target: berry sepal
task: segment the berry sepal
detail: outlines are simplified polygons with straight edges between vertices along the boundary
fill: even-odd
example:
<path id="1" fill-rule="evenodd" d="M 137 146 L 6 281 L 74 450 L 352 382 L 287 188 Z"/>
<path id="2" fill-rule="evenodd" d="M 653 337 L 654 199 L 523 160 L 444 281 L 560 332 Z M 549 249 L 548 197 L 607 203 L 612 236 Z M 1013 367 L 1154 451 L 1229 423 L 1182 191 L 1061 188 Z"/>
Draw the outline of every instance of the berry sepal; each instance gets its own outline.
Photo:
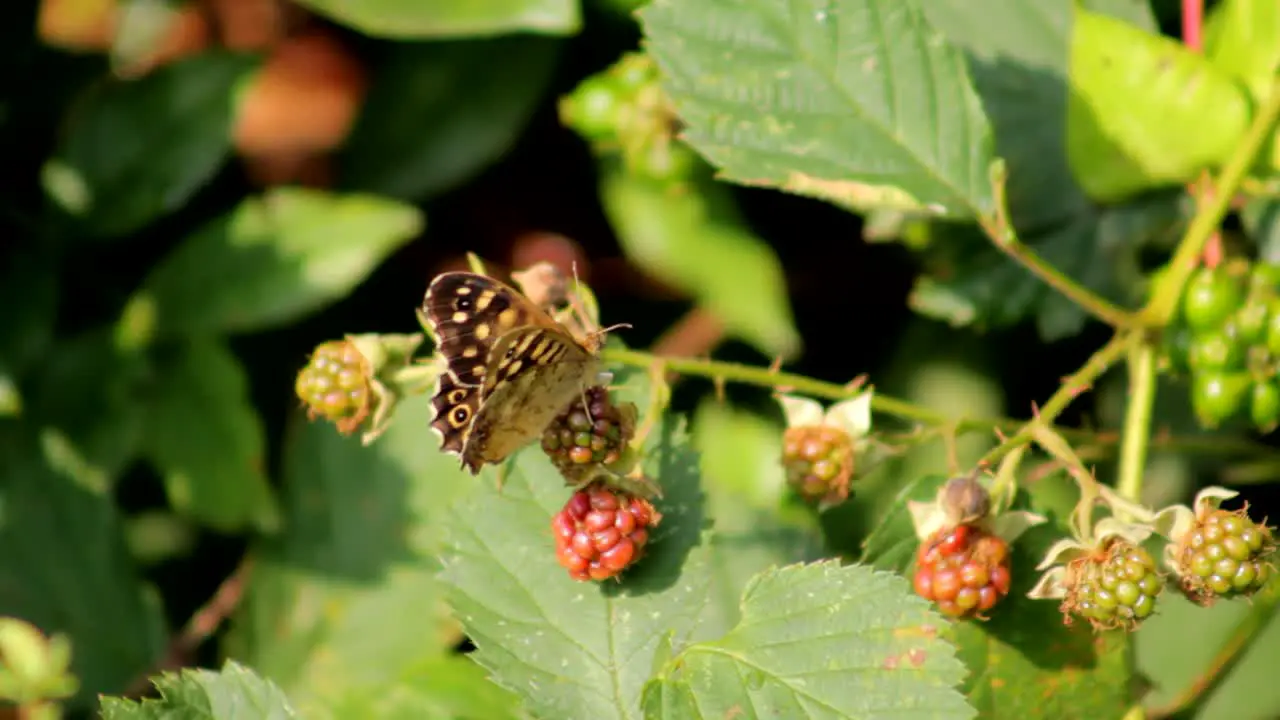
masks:
<path id="1" fill-rule="evenodd" d="M 932 502 L 908 501 L 907 506 L 917 538 L 923 541 L 946 529 L 968 524 L 977 526 L 1011 544 L 1027 530 L 1048 521 L 1044 516 L 1026 510 L 1007 510 L 992 515 L 988 490 L 976 476 L 962 476 L 953 478 L 943 485 Z"/>

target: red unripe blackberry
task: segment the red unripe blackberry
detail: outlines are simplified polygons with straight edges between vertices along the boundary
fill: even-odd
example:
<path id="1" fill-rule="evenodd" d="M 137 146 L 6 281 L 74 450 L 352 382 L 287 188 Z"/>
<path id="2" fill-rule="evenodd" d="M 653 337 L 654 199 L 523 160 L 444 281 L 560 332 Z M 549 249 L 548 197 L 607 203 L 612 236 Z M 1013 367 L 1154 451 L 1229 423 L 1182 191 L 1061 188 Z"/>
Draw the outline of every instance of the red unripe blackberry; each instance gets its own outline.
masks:
<path id="1" fill-rule="evenodd" d="M 854 467 L 854 458 L 852 442 L 848 434 L 841 429 L 833 426 L 815 425 L 790 427 L 785 431 L 783 441 L 783 460 L 787 481 L 799 495 L 809 501 L 831 504 L 839 503 L 847 498 Z"/>
<path id="2" fill-rule="evenodd" d="M 617 576 L 641 558 L 649 537 L 650 530 L 662 517 L 647 500 L 596 482 L 573 494 L 560 512 L 554 516 L 551 523 L 555 539 L 558 560 L 576 581 L 601 580 Z"/>
<path id="3" fill-rule="evenodd" d="M 914 577 L 914 589 L 918 595 L 933 602 L 941 613 L 953 617 L 982 617 L 1009 592 L 1011 578 L 1009 548 L 1004 540 L 975 526 L 966 524 L 940 530 L 920 545 L 917 554 L 917 567 Z"/>

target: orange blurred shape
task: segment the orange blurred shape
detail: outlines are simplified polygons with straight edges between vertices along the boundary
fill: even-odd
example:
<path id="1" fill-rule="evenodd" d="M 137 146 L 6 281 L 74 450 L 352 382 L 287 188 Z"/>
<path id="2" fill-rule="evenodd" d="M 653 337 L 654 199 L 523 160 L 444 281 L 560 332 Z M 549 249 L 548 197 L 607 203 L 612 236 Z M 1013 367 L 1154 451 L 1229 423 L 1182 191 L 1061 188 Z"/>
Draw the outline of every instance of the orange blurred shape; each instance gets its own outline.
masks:
<path id="1" fill-rule="evenodd" d="M 209 11 L 217 20 L 223 46 L 235 50 L 262 50 L 272 47 L 284 39 L 288 32 L 292 13 L 302 11 L 280 0 L 204 0 Z"/>
<path id="2" fill-rule="evenodd" d="M 527 268 L 539 262 L 549 262 L 562 272 L 566 278 L 572 277 L 575 267 L 579 279 L 583 282 L 587 283 L 590 269 L 589 262 L 579 244 L 566 236 L 554 232 L 535 231 L 523 233 L 515 239 L 510 255 L 512 268 L 521 269 Z"/>
<path id="3" fill-rule="evenodd" d="M 348 135 L 359 110 L 366 86 L 365 72 L 358 60 L 341 44 L 333 33 L 317 29 L 287 39 L 277 45 L 265 64 L 250 82 L 242 97 L 233 137 L 235 146 L 241 153 L 249 155 L 268 155 L 285 152 L 290 153 L 325 152 L 338 147 Z"/>
<path id="4" fill-rule="evenodd" d="M 39 39 L 49 46 L 75 50 L 104 50 L 109 49 L 115 37 L 118 18 L 118 8 L 116 0 L 42 0 L 37 17 L 37 30 Z"/>

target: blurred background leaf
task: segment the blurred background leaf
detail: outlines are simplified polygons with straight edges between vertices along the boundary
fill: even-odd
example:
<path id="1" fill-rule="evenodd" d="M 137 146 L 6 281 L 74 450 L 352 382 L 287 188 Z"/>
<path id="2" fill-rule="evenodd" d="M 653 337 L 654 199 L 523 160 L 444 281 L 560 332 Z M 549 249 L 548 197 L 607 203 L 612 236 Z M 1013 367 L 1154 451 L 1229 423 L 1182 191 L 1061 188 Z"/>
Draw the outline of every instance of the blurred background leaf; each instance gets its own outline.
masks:
<path id="1" fill-rule="evenodd" d="M 485 39 L 395 44 L 386 50 L 358 121 L 343 149 L 342 185 L 351 189 L 409 200 L 418 200 L 449 189 L 465 181 L 510 150 L 546 92 L 562 43 L 556 39 L 531 35 L 512 35 Z"/>
<path id="2" fill-rule="evenodd" d="M 578 31 L 581 23 L 578 0 L 470 0 L 464 3 L 422 3 L 415 0 L 298 0 L 303 5 L 372 36 L 389 37 L 444 37 L 477 35 L 481 36 L 517 31 L 526 31 L 556 35 L 568 35 Z"/>

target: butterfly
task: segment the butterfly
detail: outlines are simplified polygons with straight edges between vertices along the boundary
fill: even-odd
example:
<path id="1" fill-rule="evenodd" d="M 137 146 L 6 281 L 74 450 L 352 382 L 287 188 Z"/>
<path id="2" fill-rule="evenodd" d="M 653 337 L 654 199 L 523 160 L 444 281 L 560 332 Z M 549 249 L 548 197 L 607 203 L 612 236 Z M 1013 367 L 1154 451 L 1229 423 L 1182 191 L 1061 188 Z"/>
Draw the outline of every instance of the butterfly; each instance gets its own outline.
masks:
<path id="1" fill-rule="evenodd" d="M 602 333 L 588 333 L 581 339 L 518 291 L 488 276 L 467 272 L 447 272 L 436 277 L 429 286 L 422 308 L 444 366 L 431 399 L 434 412 L 431 428 L 440 438 L 442 451 L 459 456 L 462 465 L 474 475 L 486 464 L 497 464 L 528 443 L 540 437 L 552 419 L 589 386 L 609 379 L 597 354 Z"/>

